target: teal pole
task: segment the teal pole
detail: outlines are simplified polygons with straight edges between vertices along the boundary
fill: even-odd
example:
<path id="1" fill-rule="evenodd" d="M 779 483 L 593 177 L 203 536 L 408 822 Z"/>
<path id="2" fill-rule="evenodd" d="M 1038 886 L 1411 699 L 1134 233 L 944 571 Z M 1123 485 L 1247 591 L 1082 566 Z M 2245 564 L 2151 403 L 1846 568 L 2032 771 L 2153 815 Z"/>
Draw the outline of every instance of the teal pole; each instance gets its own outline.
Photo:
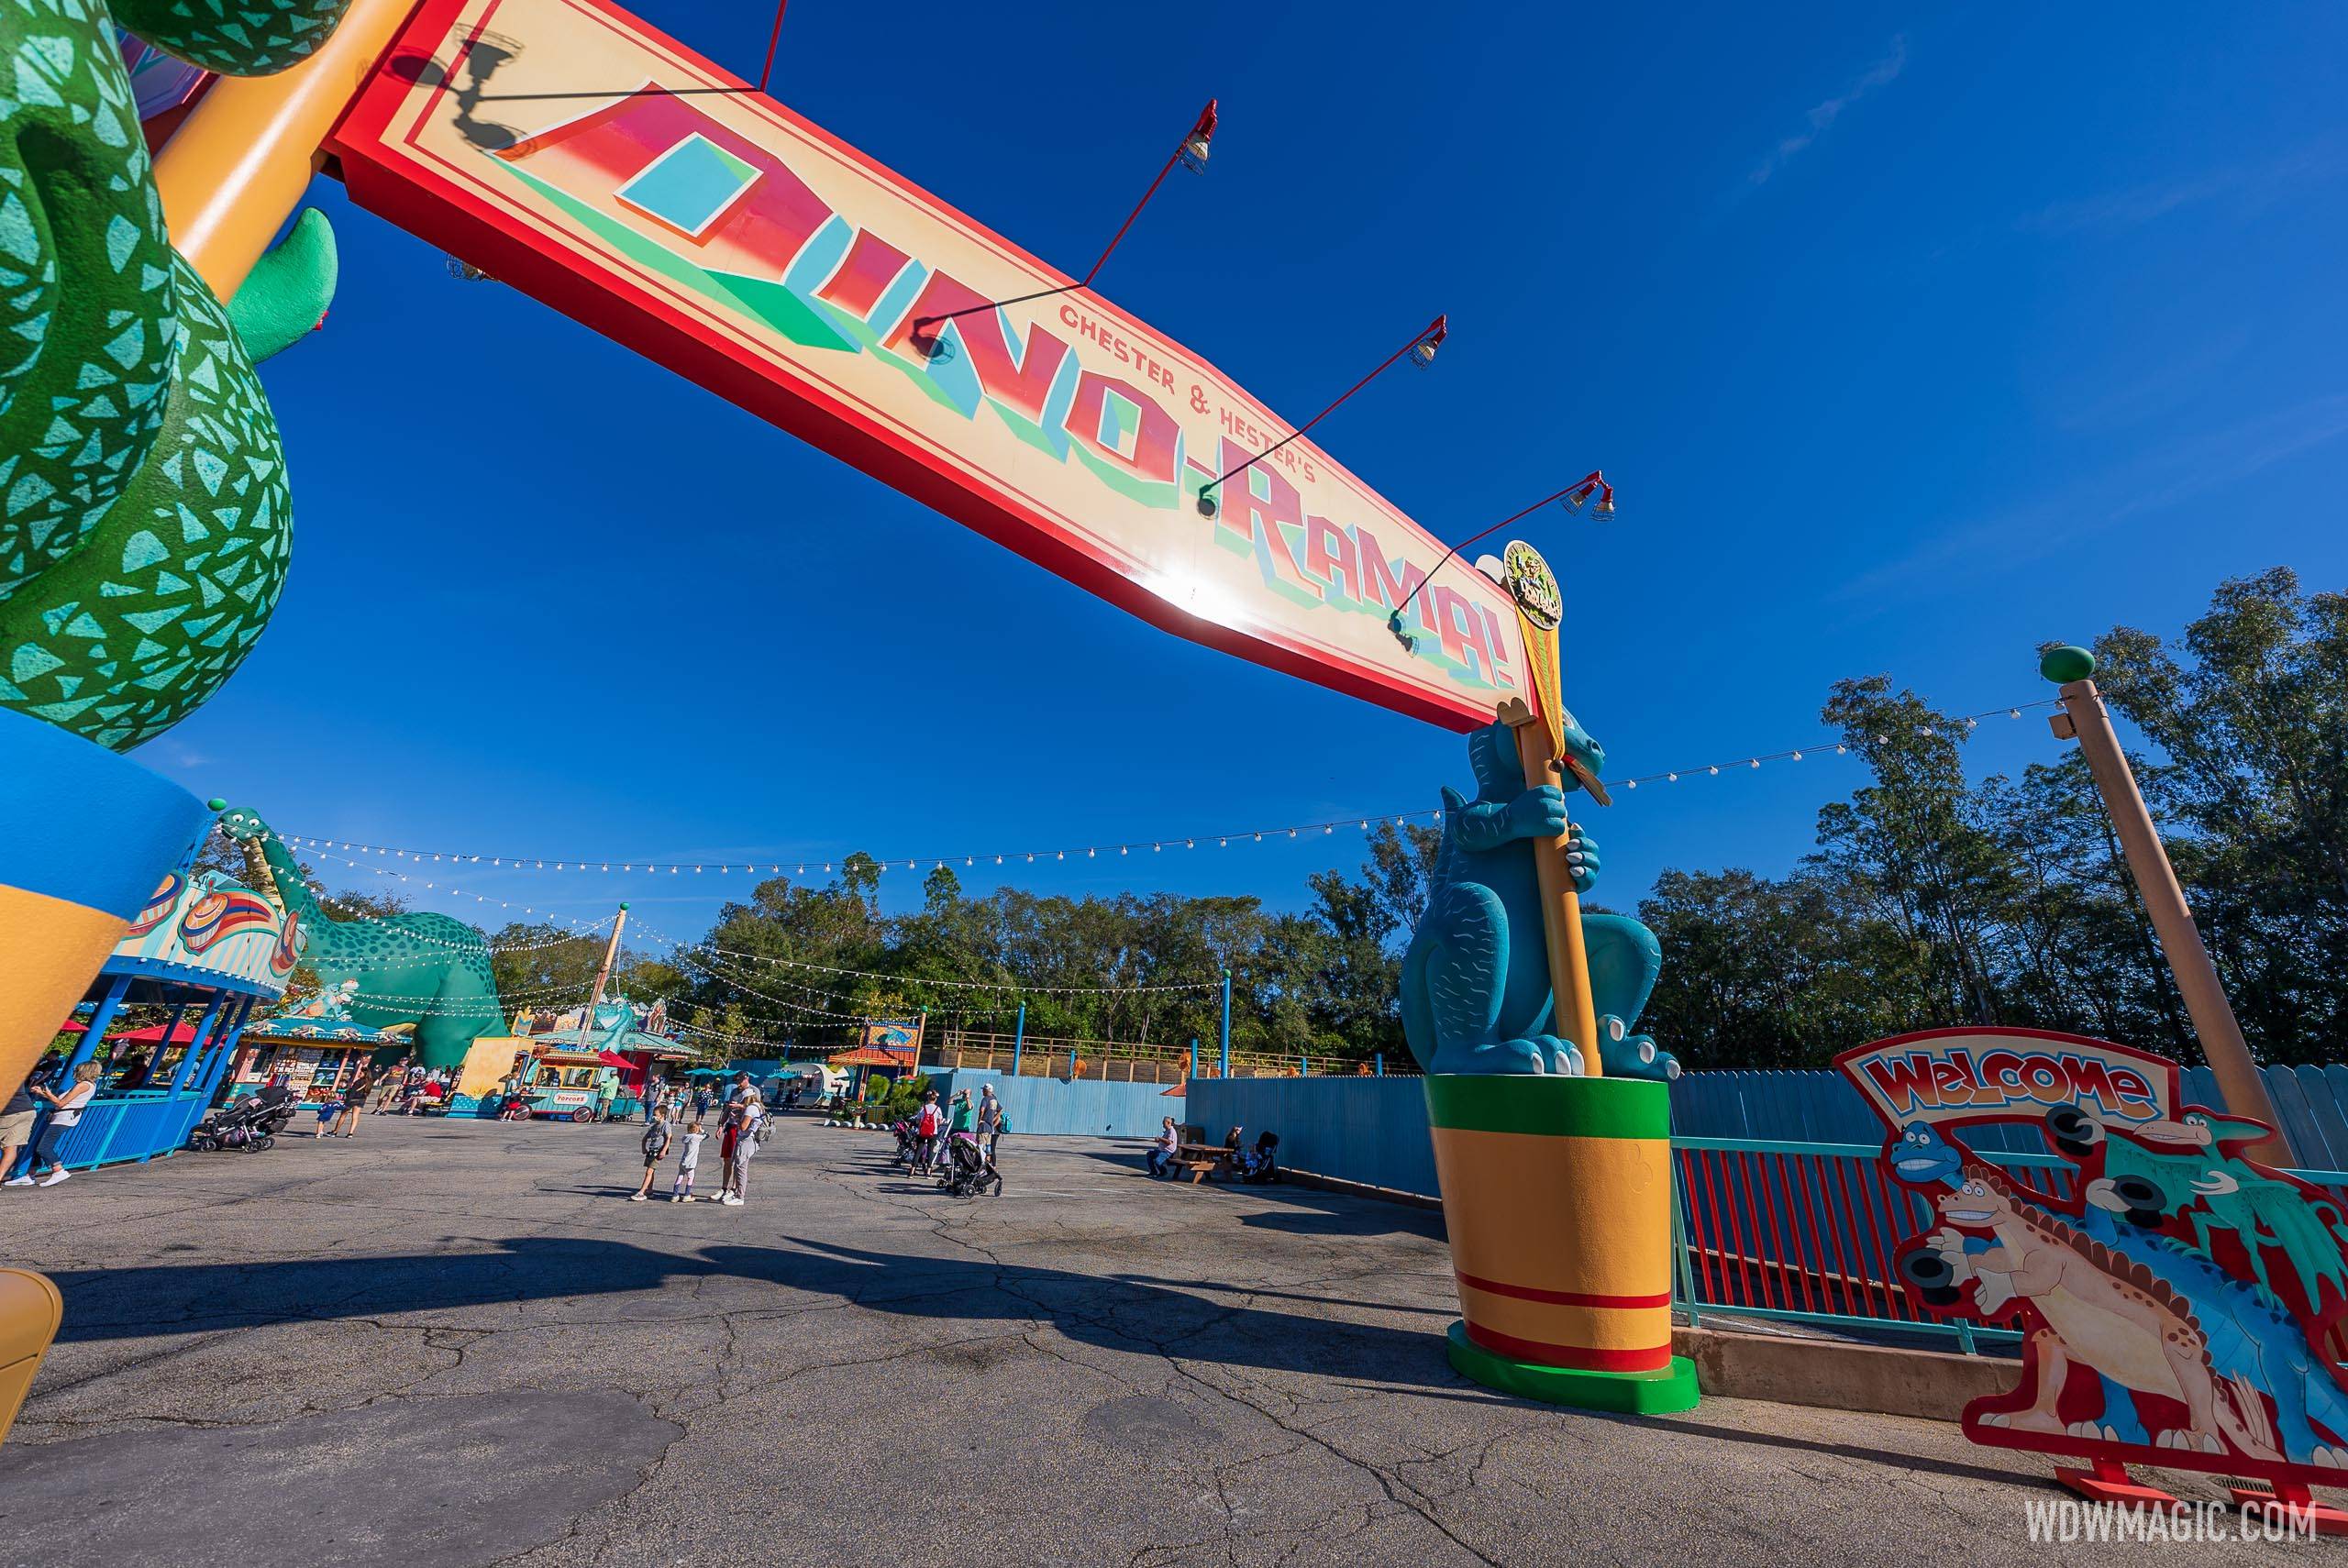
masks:
<path id="1" fill-rule="evenodd" d="M 87 1029 L 61 1071 L 61 1079 L 70 1081 L 72 1074 L 80 1066 L 91 1059 L 130 985 L 129 975 L 117 975 L 94 1013 Z"/>
<path id="2" fill-rule="evenodd" d="M 1310 1071 L 1309 1061 L 1309 1055 L 1300 1055 L 1300 1076 L 1309 1076 Z"/>
<path id="3" fill-rule="evenodd" d="M 1374 1055 L 1374 1075 L 1382 1077 L 1384 1075 L 1382 1052 Z"/>
<path id="4" fill-rule="evenodd" d="M 1230 1073 L 1231 973 L 1227 967 L 1223 970 L 1220 1064 L 1220 1076 L 1228 1079 Z"/>
<path id="5" fill-rule="evenodd" d="M 208 1047 L 224 1004 L 228 1000 L 228 993 L 216 990 L 205 1011 L 168 1087 L 168 1093 L 175 1097 L 182 1091 L 200 1057 Z"/>
<path id="6" fill-rule="evenodd" d="M 1024 1031 L 1026 1008 L 1024 1002 L 1019 1006 L 1015 1029 L 1013 1060 L 1011 1075 L 1015 1077 L 1019 1075 L 1021 1055 L 1024 1045 Z"/>
<path id="7" fill-rule="evenodd" d="M 1189 1076 L 1194 1078 L 1197 1075 L 1198 1065 L 1199 1039 L 1194 1036 L 1190 1044 L 1190 1064 Z"/>

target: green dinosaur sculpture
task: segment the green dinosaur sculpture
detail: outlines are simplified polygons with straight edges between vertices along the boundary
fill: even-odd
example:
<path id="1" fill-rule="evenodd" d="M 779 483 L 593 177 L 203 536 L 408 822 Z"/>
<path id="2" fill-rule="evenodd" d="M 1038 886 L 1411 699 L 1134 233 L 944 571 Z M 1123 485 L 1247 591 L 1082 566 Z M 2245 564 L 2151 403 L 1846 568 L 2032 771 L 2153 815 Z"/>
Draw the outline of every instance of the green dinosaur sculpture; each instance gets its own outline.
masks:
<path id="1" fill-rule="evenodd" d="M 292 521 L 282 441 L 253 362 L 292 341 L 288 322 L 316 323 L 333 290 L 335 252 L 322 215 L 307 214 L 226 308 L 171 246 L 110 14 L 101 0 L 0 0 L 0 40 L 12 68 L 0 75 L 0 702 L 123 751 L 160 734 L 215 693 L 258 640 L 284 582 Z M 235 75 L 281 71 L 314 51 L 338 21 L 349 0 L 117 0 L 116 13 L 151 44 L 205 68 Z"/>
<path id="2" fill-rule="evenodd" d="M 305 940 L 301 960 L 328 990 L 357 982 L 346 1001 L 354 1021 L 379 1029 L 413 1022 L 417 1059 L 428 1066 L 453 1066 L 461 1061 L 476 1037 L 502 1030 L 504 1018 L 485 938 L 480 931 L 445 914 L 422 911 L 360 921 L 337 921 L 324 911 L 280 839 L 255 812 L 240 809 L 223 812 L 218 826 L 225 836 L 243 848 L 252 885 L 279 902 Z"/>

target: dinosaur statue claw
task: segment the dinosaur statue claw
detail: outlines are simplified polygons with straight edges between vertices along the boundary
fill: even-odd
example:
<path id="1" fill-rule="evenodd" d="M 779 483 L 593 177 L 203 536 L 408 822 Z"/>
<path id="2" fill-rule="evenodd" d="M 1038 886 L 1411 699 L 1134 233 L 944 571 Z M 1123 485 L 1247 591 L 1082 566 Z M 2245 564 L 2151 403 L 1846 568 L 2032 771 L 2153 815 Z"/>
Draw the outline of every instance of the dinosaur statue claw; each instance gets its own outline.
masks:
<path id="1" fill-rule="evenodd" d="M 1629 1033 L 1625 1021 L 1613 1014 L 1600 1018 L 1601 1062 L 1608 1076 L 1633 1077 L 1668 1081 L 1678 1078 L 1681 1070 L 1675 1057 L 1660 1051 L 1650 1035 Z"/>

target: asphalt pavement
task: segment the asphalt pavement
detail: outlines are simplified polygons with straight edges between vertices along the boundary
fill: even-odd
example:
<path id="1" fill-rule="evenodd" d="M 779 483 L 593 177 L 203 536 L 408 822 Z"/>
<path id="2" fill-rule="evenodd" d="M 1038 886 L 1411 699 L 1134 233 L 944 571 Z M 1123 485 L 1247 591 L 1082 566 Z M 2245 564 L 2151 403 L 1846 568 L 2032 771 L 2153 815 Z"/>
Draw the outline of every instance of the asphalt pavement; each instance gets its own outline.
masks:
<path id="1" fill-rule="evenodd" d="M 49 1271 L 65 1293 L 68 1322 L 0 1456 L 0 1563 L 54 1568 L 227 1561 L 260 1568 L 814 1564 L 934 1565 L 1474 1564 L 2108 1561 L 2115 1547 L 2032 1544 L 2026 1508 L 2058 1499 L 2043 1461 L 1972 1447 L 1949 1425 L 1725 1399 L 1656 1421 L 1571 1413 L 1491 1394 L 1449 1370 L 1442 1333 L 1456 1309 L 1438 1216 L 1292 1187 L 1235 1189 L 1147 1181 L 1135 1145 L 1091 1139 L 1006 1138 L 1006 1195 L 957 1201 L 892 1168 L 886 1137 L 787 1121 L 756 1162 L 748 1205 L 628 1203 L 641 1167 L 634 1129 L 369 1117 L 351 1141 L 293 1139 L 262 1154 L 193 1154 L 0 1194 L 0 1260 Z M 2210 1542 L 2170 1548 L 2197 1562 L 2284 1562 L 2336 1547 Z M 2221 1496 L 2210 1478 L 2163 1472 L 2155 1479 L 2189 1499 Z"/>

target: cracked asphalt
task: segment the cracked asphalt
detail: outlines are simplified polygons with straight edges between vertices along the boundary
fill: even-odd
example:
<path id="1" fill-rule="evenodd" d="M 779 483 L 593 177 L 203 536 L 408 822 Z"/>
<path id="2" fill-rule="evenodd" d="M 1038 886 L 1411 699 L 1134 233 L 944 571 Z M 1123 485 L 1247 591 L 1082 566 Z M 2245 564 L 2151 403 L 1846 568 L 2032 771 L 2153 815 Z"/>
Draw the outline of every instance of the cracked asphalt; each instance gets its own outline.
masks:
<path id="1" fill-rule="evenodd" d="M 268 1154 L 191 1155 L 0 1194 L 0 1258 L 50 1272 L 66 1295 L 67 1324 L 0 1456 L 0 1564 L 61 1568 L 205 1559 L 287 1565 L 958 1564 L 1603 1563 L 1912 1562 L 1919 1548 L 1986 1564 L 2108 1556 L 2112 1547 L 2032 1545 L 2024 1506 L 2055 1499 L 2043 1462 L 1974 1448 L 1950 1426 L 1720 1398 L 1686 1416 L 1646 1421 L 1569 1413 L 1493 1395 L 1449 1371 L 1441 1335 L 1456 1309 L 1436 1216 L 1308 1189 L 1160 1186 L 1140 1177 L 1135 1146 L 1086 1139 L 1007 1138 L 1008 1196 L 958 1202 L 892 1169 L 885 1138 L 789 1121 L 760 1154 L 748 1207 L 625 1202 L 641 1166 L 631 1129 L 368 1119 L 353 1141 L 290 1140 Z M 2310 1548 L 2225 1542 L 2187 1547 L 2202 1562 L 2277 1561 Z M 2160 1471 L 2153 1478 L 2189 1499 L 2221 1496 L 2209 1478 Z"/>

